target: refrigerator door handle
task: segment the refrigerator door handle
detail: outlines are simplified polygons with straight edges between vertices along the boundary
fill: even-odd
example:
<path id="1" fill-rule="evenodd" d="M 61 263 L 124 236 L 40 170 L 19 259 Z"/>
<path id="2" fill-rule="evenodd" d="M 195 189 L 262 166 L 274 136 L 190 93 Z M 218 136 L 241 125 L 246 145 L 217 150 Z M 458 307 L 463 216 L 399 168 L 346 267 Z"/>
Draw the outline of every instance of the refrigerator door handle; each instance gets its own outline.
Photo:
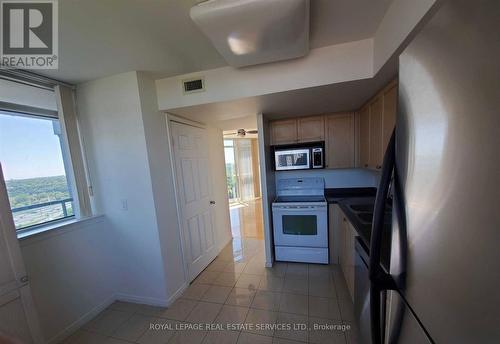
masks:
<path id="1" fill-rule="evenodd" d="M 369 268 L 370 284 L 370 311 L 372 344 L 378 344 L 382 343 L 381 318 L 381 299 L 382 291 L 387 290 L 396 290 L 396 285 L 391 276 L 382 269 L 381 264 L 381 246 L 383 231 L 385 207 L 395 163 L 395 131 L 394 129 L 384 156 L 382 170 L 379 185 L 377 191 L 374 209 L 370 246 Z"/>

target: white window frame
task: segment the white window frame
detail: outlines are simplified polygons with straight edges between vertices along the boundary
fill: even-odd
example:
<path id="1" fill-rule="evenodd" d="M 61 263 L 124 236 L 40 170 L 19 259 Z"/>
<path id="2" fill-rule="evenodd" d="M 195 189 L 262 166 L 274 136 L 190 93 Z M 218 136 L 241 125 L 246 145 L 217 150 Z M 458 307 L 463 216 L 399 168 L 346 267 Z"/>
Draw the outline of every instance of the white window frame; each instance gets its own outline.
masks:
<path id="1" fill-rule="evenodd" d="M 91 186 L 86 164 L 76 116 L 76 108 L 73 90 L 69 87 L 60 85 L 54 87 L 54 94 L 58 107 L 58 111 L 51 110 L 0 101 L 0 110 L 15 115 L 52 120 L 57 119 L 60 126 L 54 128 L 55 133 L 59 129 L 59 138 L 64 167 L 69 188 L 73 202 L 73 209 L 74 217 L 68 217 L 40 224 L 17 230 L 16 233 L 19 239 L 23 239 L 33 235 L 42 233 L 49 230 L 57 229 L 76 222 L 87 219 L 92 217 L 92 210 L 89 193 Z"/>

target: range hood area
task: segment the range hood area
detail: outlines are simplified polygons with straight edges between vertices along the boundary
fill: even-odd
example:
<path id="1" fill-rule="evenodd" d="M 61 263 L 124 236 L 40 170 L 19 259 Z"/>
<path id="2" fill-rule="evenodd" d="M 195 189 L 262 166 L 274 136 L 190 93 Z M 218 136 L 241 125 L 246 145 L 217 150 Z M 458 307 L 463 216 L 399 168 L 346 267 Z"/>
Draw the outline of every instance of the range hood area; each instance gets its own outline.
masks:
<path id="1" fill-rule="evenodd" d="M 209 0 L 198 4 L 191 8 L 190 17 L 210 40 L 214 46 L 231 67 L 241 67 L 297 58 L 307 55 L 309 51 L 309 0 Z"/>

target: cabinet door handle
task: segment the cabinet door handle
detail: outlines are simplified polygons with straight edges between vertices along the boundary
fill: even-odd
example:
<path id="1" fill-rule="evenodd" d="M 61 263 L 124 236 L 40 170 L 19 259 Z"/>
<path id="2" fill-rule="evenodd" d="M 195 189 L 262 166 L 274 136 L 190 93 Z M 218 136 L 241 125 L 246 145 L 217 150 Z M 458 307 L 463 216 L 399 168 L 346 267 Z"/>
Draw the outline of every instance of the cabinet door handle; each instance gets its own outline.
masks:
<path id="1" fill-rule="evenodd" d="M 365 169 L 367 166 L 368 168 L 368 164 L 364 164 Z"/>
<path id="2" fill-rule="evenodd" d="M 377 169 L 381 169 L 382 166 L 381 165 L 377 165 L 376 168 Z"/>

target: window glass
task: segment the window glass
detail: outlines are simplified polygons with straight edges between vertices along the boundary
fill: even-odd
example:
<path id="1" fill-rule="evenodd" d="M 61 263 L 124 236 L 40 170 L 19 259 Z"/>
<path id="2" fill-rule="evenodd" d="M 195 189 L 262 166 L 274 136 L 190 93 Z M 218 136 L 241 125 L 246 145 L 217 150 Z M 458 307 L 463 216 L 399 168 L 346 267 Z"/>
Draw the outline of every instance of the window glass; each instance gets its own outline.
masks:
<path id="1" fill-rule="evenodd" d="M 73 201 L 66 175 L 60 140 L 60 128 L 58 120 L 0 112 L 0 157 L 16 229 L 23 229 L 57 220 L 74 216 Z"/>
<path id="2" fill-rule="evenodd" d="M 317 215 L 282 215 L 282 226 L 284 234 L 293 235 L 317 235 Z"/>

